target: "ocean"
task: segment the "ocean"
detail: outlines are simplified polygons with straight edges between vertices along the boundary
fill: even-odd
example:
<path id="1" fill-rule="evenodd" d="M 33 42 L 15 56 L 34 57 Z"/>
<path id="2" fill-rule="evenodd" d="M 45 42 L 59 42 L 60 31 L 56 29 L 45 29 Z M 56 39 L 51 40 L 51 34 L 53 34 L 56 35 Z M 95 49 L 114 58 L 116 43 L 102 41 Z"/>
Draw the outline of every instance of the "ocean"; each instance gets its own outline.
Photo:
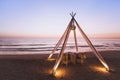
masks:
<path id="1" fill-rule="evenodd" d="M 31 39 L 29 38 L 30 39 L 26 38 L 28 39 L 22 38 L 0 38 L 0 54 L 4 54 L 2 55 L 7 54 L 47 54 L 51 53 L 59 39 L 60 38 L 54 39 L 56 38 L 34 38 L 36 39 L 32 38 Z M 93 44 L 98 51 L 116 50 L 120 50 L 120 39 L 90 39 Z M 87 44 L 84 39 L 79 39 L 78 41 L 77 39 L 79 52 L 85 52 L 92 51 Z M 75 46 L 74 41 L 73 39 L 69 39 L 66 47 L 65 52 L 75 52 Z M 59 53 L 61 49 L 62 44 L 61 46 L 60 44 L 60 46 L 57 50 L 56 53 Z"/>

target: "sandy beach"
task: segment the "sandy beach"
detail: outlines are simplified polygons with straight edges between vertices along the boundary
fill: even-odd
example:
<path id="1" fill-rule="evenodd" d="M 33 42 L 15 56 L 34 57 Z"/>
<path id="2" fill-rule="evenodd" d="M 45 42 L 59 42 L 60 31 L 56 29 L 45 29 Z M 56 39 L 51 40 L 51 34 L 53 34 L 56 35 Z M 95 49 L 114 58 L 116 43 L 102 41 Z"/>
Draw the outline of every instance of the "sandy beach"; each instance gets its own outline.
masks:
<path id="1" fill-rule="evenodd" d="M 120 72 L 120 51 L 102 51 L 100 52 L 108 64 L 110 68 L 114 70 L 115 71 L 111 72 L 103 71 L 104 67 L 103 66 L 94 55 L 95 54 L 91 54 L 91 52 L 86 52 L 87 56 L 87 58 L 85 62 L 81 65 L 82 64 L 70 64 L 67 66 L 60 64 L 59 68 L 57 70 L 59 71 L 61 75 L 57 77 L 52 77 L 50 73 L 54 65 L 55 61 L 49 61 L 47 60 L 48 54 L 39 54 L 33 55 L 35 54 L 27 55 L 0 55 L 0 80 L 119 80 L 120 78 L 119 74 Z"/>

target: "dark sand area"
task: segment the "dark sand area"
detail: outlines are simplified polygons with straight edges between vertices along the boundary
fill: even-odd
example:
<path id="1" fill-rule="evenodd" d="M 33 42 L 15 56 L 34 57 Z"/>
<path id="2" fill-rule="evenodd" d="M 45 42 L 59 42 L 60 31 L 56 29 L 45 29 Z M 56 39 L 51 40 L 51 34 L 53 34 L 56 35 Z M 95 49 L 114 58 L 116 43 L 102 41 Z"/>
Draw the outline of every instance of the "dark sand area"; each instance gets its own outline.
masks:
<path id="1" fill-rule="evenodd" d="M 120 51 L 102 51 L 101 54 L 104 58 L 108 64 L 110 68 L 111 68 L 116 71 L 111 72 L 103 71 L 104 67 L 103 66 L 95 56 L 89 52 L 87 54 L 87 58 L 83 65 L 79 64 L 70 64 L 67 66 L 61 64 L 58 68 L 58 71 L 63 73 L 60 73 L 61 75 L 57 77 L 57 78 L 50 75 L 50 71 L 51 71 L 54 65 L 55 61 L 48 61 L 47 59 L 48 55 L 47 54 L 43 55 L 39 54 L 33 55 L 0 55 L 0 80 L 120 80 Z"/>

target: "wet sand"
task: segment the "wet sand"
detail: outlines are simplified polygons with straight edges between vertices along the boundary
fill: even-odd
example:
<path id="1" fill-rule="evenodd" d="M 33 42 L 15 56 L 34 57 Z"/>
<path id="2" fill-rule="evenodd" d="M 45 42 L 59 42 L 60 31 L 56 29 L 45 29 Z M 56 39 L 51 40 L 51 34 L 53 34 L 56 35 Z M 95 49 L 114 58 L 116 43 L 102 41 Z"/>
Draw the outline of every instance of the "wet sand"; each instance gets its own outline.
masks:
<path id="1" fill-rule="evenodd" d="M 51 76 L 51 74 L 50 73 L 55 63 L 55 61 L 48 61 L 47 59 L 48 55 L 46 53 L 45 55 L 41 54 L 25 55 L 0 55 L 0 80 L 119 80 L 120 78 L 120 51 L 104 51 L 100 52 L 102 56 L 103 56 L 105 60 L 108 64 L 111 69 L 116 70 L 112 72 L 110 72 L 104 71 L 104 67 L 103 66 L 99 61 L 94 55 L 95 54 L 91 54 L 91 52 L 87 52 L 87 58 L 85 62 L 81 65 L 82 64 L 69 64 L 68 66 L 60 64 L 59 68 L 56 70 L 59 72 L 58 76 L 55 77 Z M 59 75 L 60 74 L 62 75 Z"/>

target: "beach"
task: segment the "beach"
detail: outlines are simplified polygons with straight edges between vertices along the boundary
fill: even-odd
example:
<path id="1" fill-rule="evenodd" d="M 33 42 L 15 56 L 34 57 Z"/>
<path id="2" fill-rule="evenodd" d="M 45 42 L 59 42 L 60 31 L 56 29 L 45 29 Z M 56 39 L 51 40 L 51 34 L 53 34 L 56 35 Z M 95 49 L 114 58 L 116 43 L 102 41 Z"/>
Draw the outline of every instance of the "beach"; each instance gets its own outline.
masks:
<path id="1" fill-rule="evenodd" d="M 104 0 L 74 0 L 69 1 L 65 0 L 53 0 L 55 1 L 49 0 L 0 0 L 0 58 L 0 80 L 120 80 L 120 9 L 120 0 L 108 0 L 110 1 Z"/>
<path id="2" fill-rule="evenodd" d="M 119 80 L 120 78 L 119 74 L 120 72 L 120 51 L 101 51 L 98 53 L 100 53 L 108 64 L 109 66 L 113 71 L 107 72 L 109 71 L 103 71 L 104 67 L 103 66 L 96 57 L 91 53 L 93 52 L 86 52 L 87 58 L 83 64 L 68 64 L 67 66 L 62 64 L 60 64 L 57 70 L 59 71 L 60 75 L 56 76 L 52 76 L 51 73 L 51 71 L 55 63 L 55 60 L 51 61 L 47 60 L 48 54 L 16 54 L 12 55 L 8 54 L 4 55 L 0 55 L 0 80 Z M 56 58 L 56 55 L 52 57 Z"/>

